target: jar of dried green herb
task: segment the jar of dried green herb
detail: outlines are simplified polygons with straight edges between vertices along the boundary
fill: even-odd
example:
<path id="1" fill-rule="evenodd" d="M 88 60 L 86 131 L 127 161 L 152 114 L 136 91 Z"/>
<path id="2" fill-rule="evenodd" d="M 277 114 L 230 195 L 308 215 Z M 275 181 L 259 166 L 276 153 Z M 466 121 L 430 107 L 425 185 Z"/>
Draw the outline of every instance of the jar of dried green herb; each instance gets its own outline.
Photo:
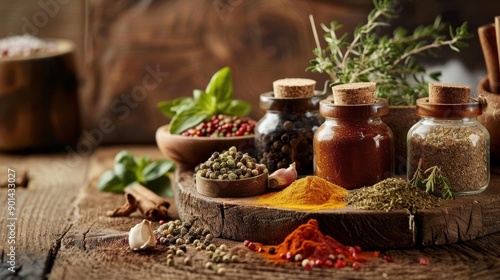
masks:
<path id="1" fill-rule="evenodd" d="M 260 119 L 255 128 L 255 139 L 256 157 L 260 163 L 266 165 L 270 173 L 278 169 L 288 167 L 291 163 L 295 162 L 297 171 L 299 175 L 309 175 L 313 173 L 313 137 L 314 133 L 324 120 L 318 113 L 318 103 L 326 96 L 317 91 L 312 97 L 276 97 L 273 92 L 268 92 L 260 95 L 260 107 L 266 111 L 265 115 Z"/>
<path id="2" fill-rule="evenodd" d="M 458 196 L 476 194 L 485 190 L 489 183 L 490 175 L 489 148 L 489 133 L 476 119 L 482 112 L 482 104 L 470 98 L 470 87 L 456 85 L 442 84 L 429 84 L 429 98 L 423 98 L 416 101 L 416 113 L 423 118 L 409 130 L 407 139 L 408 149 L 408 179 L 412 178 L 421 161 L 420 170 L 424 171 L 432 166 L 439 166 L 444 175 L 448 179 L 454 194 Z M 438 185 L 432 192 L 441 193 Z"/>

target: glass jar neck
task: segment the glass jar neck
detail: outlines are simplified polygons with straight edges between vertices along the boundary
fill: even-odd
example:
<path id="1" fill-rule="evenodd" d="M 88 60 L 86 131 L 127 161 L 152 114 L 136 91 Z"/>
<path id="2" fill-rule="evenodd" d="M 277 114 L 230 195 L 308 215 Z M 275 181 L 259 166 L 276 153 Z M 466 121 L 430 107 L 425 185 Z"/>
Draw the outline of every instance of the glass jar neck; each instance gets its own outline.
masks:
<path id="1" fill-rule="evenodd" d="M 430 123 L 444 123 L 442 124 L 451 123 L 472 123 L 477 122 L 477 118 L 475 117 L 452 118 L 439 118 L 427 116 L 422 116 L 422 121 Z"/>

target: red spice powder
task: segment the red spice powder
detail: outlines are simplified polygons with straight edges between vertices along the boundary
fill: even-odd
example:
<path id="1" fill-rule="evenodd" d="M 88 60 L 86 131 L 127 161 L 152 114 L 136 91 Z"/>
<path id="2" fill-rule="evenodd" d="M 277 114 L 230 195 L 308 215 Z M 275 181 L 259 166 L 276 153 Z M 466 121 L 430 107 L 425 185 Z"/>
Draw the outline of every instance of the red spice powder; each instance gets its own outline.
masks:
<path id="1" fill-rule="evenodd" d="M 300 226 L 285 238 L 283 242 L 277 246 L 265 245 L 246 241 L 245 244 L 250 249 L 260 252 L 262 256 L 274 262 L 280 263 L 288 261 L 299 261 L 306 259 L 314 262 L 315 266 L 331 266 L 341 264 L 340 268 L 345 265 L 359 267 L 359 263 L 366 262 L 368 258 L 375 258 L 379 257 L 379 251 L 367 252 L 362 252 L 360 246 L 347 246 L 342 244 L 330 236 L 323 234 L 319 229 L 318 222 L 314 219 L 310 219 L 307 223 Z M 300 253 L 300 257 L 294 258 Z"/>

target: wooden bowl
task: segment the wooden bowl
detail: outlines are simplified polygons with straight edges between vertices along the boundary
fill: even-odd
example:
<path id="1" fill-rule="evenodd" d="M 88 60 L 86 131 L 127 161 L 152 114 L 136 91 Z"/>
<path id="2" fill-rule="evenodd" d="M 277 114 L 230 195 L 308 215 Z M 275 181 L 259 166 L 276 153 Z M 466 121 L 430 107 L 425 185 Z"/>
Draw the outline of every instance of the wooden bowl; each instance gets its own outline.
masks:
<path id="1" fill-rule="evenodd" d="M 184 136 L 170 133 L 167 124 L 157 129 L 156 134 L 156 139 L 157 145 L 161 152 L 168 158 L 172 160 L 177 164 L 185 167 L 189 169 L 193 169 L 199 164 L 204 162 L 215 152 L 221 152 L 235 146 L 238 151 L 254 156 L 255 152 L 254 143 L 254 135 L 229 137 L 221 137 L 217 138 L 205 137 L 198 137 Z"/>
<path id="2" fill-rule="evenodd" d="M 248 197 L 258 195 L 264 193 L 268 185 L 268 174 L 267 172 L 260 175 L 246 179 L 232 180 L 215 180 L 202 177 L 198 174 L 196 174 L 196 188 L 199 193 L 206 196 L 211 197 Z"/>

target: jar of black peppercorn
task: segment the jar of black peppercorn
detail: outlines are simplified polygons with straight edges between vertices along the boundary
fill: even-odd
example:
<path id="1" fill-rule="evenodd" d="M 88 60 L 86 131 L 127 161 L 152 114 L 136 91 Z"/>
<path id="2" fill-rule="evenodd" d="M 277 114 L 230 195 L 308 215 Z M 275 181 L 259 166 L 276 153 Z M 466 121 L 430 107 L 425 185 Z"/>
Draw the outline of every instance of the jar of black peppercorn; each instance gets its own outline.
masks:
<path id="1" fill-rule="evenodd" d="M 334 97 L 320 101 L 319 113 L 325 117 L 325 123 L 315 132 L 314 143 L 314 151 L 315 175 L 347 189 L 353 189 L 372 185 L 394 175 L 394 156 L 393 135 L 391 129 L 379 118 L 389 112 L 387 99 L 375 99 L 375 83 L 352 83 L 333 87 Z"/>
<path id="2" fill-rule="evenodd" d="M 313 138 L 315 130 L 322 124 L 323 118 L 318 115 L 318 104 L 326 96 L 316 91 L 312 97 L 285 97 L 287 98 L 276 97 L 273 92 L 268 92 L 260 95 L 260 107 L 267 112 L 257 124 L 255 128 L 255 146 L 258 160 L 262 163 L 266 165 L 270 173 L 281 168 L 286 168 L 295 161 L 297 171 L 299 175 L 311 175 L 313 172 Z"/>

